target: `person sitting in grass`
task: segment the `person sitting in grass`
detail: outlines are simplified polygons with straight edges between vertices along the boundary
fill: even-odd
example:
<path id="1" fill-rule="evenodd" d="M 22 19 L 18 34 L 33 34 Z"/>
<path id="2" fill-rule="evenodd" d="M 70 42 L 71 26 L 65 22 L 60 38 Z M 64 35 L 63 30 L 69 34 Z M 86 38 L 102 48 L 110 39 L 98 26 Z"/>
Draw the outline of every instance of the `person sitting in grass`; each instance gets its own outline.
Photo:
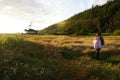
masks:
<path id="1" fill-rule="evenodd" d="M 98 60 L 99 58 L 99 53 L 102 48 L 104 48 L 104 40 L 100 32 L 99 31 L 96 35 L 96 36 L 93 41 L 94 47 L 96 50 L 95 58 Z"/>

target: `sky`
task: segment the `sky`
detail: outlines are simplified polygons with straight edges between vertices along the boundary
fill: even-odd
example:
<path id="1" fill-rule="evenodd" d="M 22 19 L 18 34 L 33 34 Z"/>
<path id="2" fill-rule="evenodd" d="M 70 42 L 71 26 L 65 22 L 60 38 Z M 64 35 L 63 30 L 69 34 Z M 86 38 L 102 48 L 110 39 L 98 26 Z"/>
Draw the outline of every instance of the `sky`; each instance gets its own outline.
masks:
<path id="1" fill-rule="evenodd" d="M 105 4 L 108 0 L 0 0 L 0 33 L 23 33 L 24 31 L 24 29 L 29 29 L 29 26 L 32 21 L 32 26 L 30 28 L 37 30 L 40 30 L 45 28 L 51 25 L 64 20 L 67 19 L 72 16 L 83 11 L 88 9 L 92 7 L 92 5 L 101 5 Z"/>

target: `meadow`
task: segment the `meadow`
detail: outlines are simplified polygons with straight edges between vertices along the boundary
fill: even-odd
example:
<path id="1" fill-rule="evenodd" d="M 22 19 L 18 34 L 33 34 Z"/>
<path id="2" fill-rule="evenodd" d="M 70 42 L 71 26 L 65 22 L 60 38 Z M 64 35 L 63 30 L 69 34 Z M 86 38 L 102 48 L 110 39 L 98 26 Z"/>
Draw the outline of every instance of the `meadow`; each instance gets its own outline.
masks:
<path id="1" fill-rule="evenodd" d="M 93 40 L 94 36 L 73 36 L 53 35 L 23 35 L 25 34 L 7 35 L 1 34 L 0 37 L 0 80 L 119 80 L 120 78 L 120 40 L 119 36 L 104 36 L 105 42 L 105 48 L 103 48 L 100 52 L 100 58 L 101 59 L 97 60 L 94 58 L 95 54 L 95 50 L 93 47 Z"/>

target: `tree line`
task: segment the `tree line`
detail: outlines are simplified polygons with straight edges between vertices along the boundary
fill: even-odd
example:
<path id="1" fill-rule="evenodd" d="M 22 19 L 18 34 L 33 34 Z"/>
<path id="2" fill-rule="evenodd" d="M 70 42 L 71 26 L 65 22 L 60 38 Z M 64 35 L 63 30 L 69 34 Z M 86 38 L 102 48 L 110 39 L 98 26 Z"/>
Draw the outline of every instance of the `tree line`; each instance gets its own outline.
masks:
<path id="1" fill-rule="evenodd" d="M 101 5 L 92 6 L 92 8 L 84 11 L 73 16 L 68 19 L 58 23 L 52 25 L 48 27 L 43 30 L 39 31 L 40 34 L 68 34 L 66 35 L 73 34 L 77 34 L 75 35 L 81 34 L 96 33 L 96 32 L 111 33 L 115 32 L 116 30 L 120 30 L 120 14 L 119 16 L 120 12 L 120 0 L 109 0 L 107 3 L 101 6 Z"/>

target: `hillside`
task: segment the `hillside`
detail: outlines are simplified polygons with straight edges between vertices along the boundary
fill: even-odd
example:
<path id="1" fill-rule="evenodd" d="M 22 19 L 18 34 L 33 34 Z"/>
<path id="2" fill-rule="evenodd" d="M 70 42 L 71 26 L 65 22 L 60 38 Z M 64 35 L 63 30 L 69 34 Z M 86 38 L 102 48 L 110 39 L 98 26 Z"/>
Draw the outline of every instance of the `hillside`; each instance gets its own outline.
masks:
<path id="1" fill-rule="evenodd" d="M 85 11 L 75 15 L 66 20 L 63 21 L 52 25 L 47 27 L 47 28 L 44 29 L 39 31 L 39 34 L 69 34 L 67 35 L 72 34 L 81 34 L 94 33 L 99 31 L 101 32 L 108 33 L 112 33 L 116 30 L 120 30 L 120 14 L 119 16 L 120 12 L 120 0 L 111 0 L 109 1 L 105 4 L 101 6 L 97 5 L 92 7 L 91 9 L 85 10 Z"/>

